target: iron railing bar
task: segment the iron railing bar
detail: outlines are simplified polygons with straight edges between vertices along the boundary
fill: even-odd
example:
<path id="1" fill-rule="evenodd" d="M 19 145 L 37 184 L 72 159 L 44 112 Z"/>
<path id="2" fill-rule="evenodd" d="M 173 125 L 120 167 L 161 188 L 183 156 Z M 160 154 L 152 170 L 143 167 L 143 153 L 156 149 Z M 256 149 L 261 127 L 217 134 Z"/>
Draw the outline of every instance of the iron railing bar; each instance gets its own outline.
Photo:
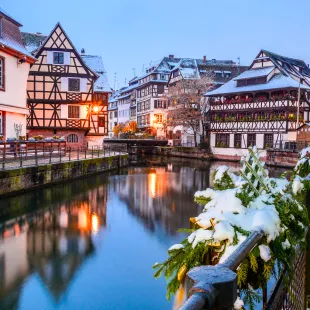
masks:
<path id="1" fill-rule="evenodd" d="M 198 309 L 211 310 L 214 304 L 214 302 L 217 296 L 217 293 L 213 290 L 217 291 L 214 289 L 215 288 L 210 286 L 210 290 L 212 290 L 213 291 L 209 294 L 204 292 L 195 292 L 186 302 L 180 309 L 181 310 L 193 310 Z M 213 298 L 212 293 L 216 293 L 215 294 Z"/>
<path id="2" fill-rule="evenodd" d="M 233 271 L 235 271 L 242 262 L 248 255 L 250 252 L 264 236 L 264 232 L 262 231 L 254 231 L 249 235 L 245 241 L 241 243 L 239 247 L 234 251 L 224 263 L 217 265 L 220 266 L 225 267 Z"/>

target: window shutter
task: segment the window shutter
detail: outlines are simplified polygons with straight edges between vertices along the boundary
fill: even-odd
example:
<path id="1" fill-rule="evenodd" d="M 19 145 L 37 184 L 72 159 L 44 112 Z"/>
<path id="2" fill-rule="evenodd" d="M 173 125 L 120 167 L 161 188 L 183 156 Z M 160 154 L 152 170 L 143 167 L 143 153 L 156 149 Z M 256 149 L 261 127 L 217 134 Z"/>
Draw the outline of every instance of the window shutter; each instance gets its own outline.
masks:
<path id="1" fill-rule="evenodd" d="M 65 52 L 64 55 L 64 65 L 70 65 L 70 52 Z"/>
<path id="2" fill-rule="evenodd" d="M 83 92 L 87 92 L 87 79 L 83 78 L 81 78 L 80 81 L 80 91 Z"/>
<path id="3" fill-rule="evenodd" d="M 64 77 L 61 77 L 61 91 L 68 91 L 68 78 Z"/>
<path id="4" fill-rule="evenodd" d="M 46 63 L 49 64 L 53 64 L 53 51 L 47 51 L 47 58 Z"/>

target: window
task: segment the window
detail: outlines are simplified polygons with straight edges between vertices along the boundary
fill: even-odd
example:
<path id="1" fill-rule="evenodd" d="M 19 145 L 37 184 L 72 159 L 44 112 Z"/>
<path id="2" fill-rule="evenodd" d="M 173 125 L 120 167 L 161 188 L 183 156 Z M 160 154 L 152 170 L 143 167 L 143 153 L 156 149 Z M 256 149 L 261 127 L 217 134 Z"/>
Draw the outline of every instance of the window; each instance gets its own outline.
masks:
<path id="1" fill-rule="evenodd" d="M 216 135 L 215 139 L 216 137 L 215 146 L 218 147 L 222 147 L 226 148 L 229 147 L 230 141 L 230 134 L 216 134 Z"/>
<path id="2" fill-rule="evenodd" d="M 160 76 L 161 81 L 162 80 L 166 80 L 166 75 L 162 74 Z"/>
<path id="3" fill-rule="evenodd" d="M 273 138 L 274 138 L 273 134 L 265 134 L 264 137 L 264 147 L 265 149 L 272 148 L 273 146 Z"/>
<path id="4" fill-rule="evenodd" d="M 157 114 L 153 115 L 155 116 L 155 123 L 163 123 L 163 115 L 161 114 Z"/>
<path id="5" fill-rule="evenodd" d="M 230 78 L 231 76 L 231 72 L 229 71 L 224 71 L 224 74 L 225 78 Z"/>
<path id="6" fill-rule="evenodd" d="M 254 146 L 256 145 L 256 134 L 248 134 L 247 139 L 247 147 Z"/>
<path id="7" fill-rule="evenodd" d="M 117 111 L 115 111 L 114 114 L 114 118 L 117 118 Z"/>
<path id="8" fill-rule="evenodd" d="M 105 127 L 105 117 L 101 116 L 103 117 L 99 117 L 98 120 L 98 126 L 101 127 Z"/>
<path id="9" fill-rule="evenodd" d="M 237 148 L 241 148 L 242 142 L 242 134 L 235 134 L 234 137 L 234 147 Z"/>
<path id="10" fill-rule="evenodd" d="M 2 57 L 0 57 L 0 90 L 5 90 L 5 59 Z"/>
<path id="11" fill-rule="evenodd" d="M 237 87 L 245 86 L 250 85 L 252 85 L 263 84 L 267 82 L 267 77 L 259 77 L 257 78 L 253 78 L 247 79 L 237 80 Z"/>
<path id="12" fill-rule="evenodd" d="M 79 106 L 75 106 L 69 105 L 68 108 L 68 118 L 77 118 L 81 117 L 79 116 L 80 112 L 79 114 L 80 111 Z"/>
<path id="13" fill-rule="evenodd" d="M 78 143 L 78 136 L 75 134 L 71 134 L 67 136 L 67 142 L 70 143 Z"/>
<path id="14" fill-rule="evenodd" d="M 64 53 L 62 52 L 53 52 L 53 64 L 64 64 Z"/>
<path id="15" fill-rule="evenodd" d="M 68 91 L 77 92 L 81 91 L 80 90 L 80 79 L 70 78 L 68 80 Z"/>

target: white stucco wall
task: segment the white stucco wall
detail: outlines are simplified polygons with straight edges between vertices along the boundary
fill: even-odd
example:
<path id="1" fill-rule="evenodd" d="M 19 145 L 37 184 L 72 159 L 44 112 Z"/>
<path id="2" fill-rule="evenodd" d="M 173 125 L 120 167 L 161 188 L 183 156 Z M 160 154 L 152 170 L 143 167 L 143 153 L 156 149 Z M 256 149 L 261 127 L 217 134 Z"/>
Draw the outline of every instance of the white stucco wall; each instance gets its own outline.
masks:
<path id="1" fill-rule="evenodd" d="M 2 104 L 9 105 L 24 108 L 26 108 L 26 96 L 27 80 L 30 67 L 30 64 L 26 63 L 21 64 L 17 64 L 17 58 L 14 57 L 0 51 L 0 55 L 5 58 L 5 91 L 0 91 L 0 104 L 1 110 L 6 110 L 1 106 Z"/>
<path id="2" fill-rule="evenodd" d="M 0 56 L 5 57 L 5 87 L 4 91 L 0 91 L 0 111 L 5 112 L 5 124 L 4 132 L 6 137 L 16 137 L 16 132 L 14 128 L 14 124 L 22 124 L 22 130 L 21 135 L 26 135 L 26 115 L 28 114 L 27 105 L 27 97 L 26 93 L 28 73 L 29 73 L 30 65 L 29 63 L 18 64 L 17 58 L 0 51 Z"/>
<path id="3" fill-rule="evenodd" d="M 20 135 L 25 136 L 26 134 L 26 115 L 22 114 L 6 112 L 6 138 L 10 138 L 12 137 L 19 138 L 16 136 L 16 132 L 14 128 L 14 124 L 22 124 L 22 131 Z"/>

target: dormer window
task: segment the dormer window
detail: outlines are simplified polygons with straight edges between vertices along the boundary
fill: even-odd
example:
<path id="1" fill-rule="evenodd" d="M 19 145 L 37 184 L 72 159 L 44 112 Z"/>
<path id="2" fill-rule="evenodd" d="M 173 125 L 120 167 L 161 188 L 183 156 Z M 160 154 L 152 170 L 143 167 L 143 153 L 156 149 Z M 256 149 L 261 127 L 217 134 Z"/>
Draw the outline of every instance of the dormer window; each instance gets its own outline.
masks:
<path id="1" fill-rule="evenodd" d="M 255 78 L 243 79 L 237 80 L 237 87 L 248 86 L 254 85 L 263 84 L 267 82 L 267 78 L 266 76 L 264 77 L 259 77 Z"/>
<path id="2" fill-rule="evenodd" d="M 53 63 L 56 64 L 63 65 L 64 63 L 64 53 L 62 52 L 54 52 L 53 55 Z"/>

